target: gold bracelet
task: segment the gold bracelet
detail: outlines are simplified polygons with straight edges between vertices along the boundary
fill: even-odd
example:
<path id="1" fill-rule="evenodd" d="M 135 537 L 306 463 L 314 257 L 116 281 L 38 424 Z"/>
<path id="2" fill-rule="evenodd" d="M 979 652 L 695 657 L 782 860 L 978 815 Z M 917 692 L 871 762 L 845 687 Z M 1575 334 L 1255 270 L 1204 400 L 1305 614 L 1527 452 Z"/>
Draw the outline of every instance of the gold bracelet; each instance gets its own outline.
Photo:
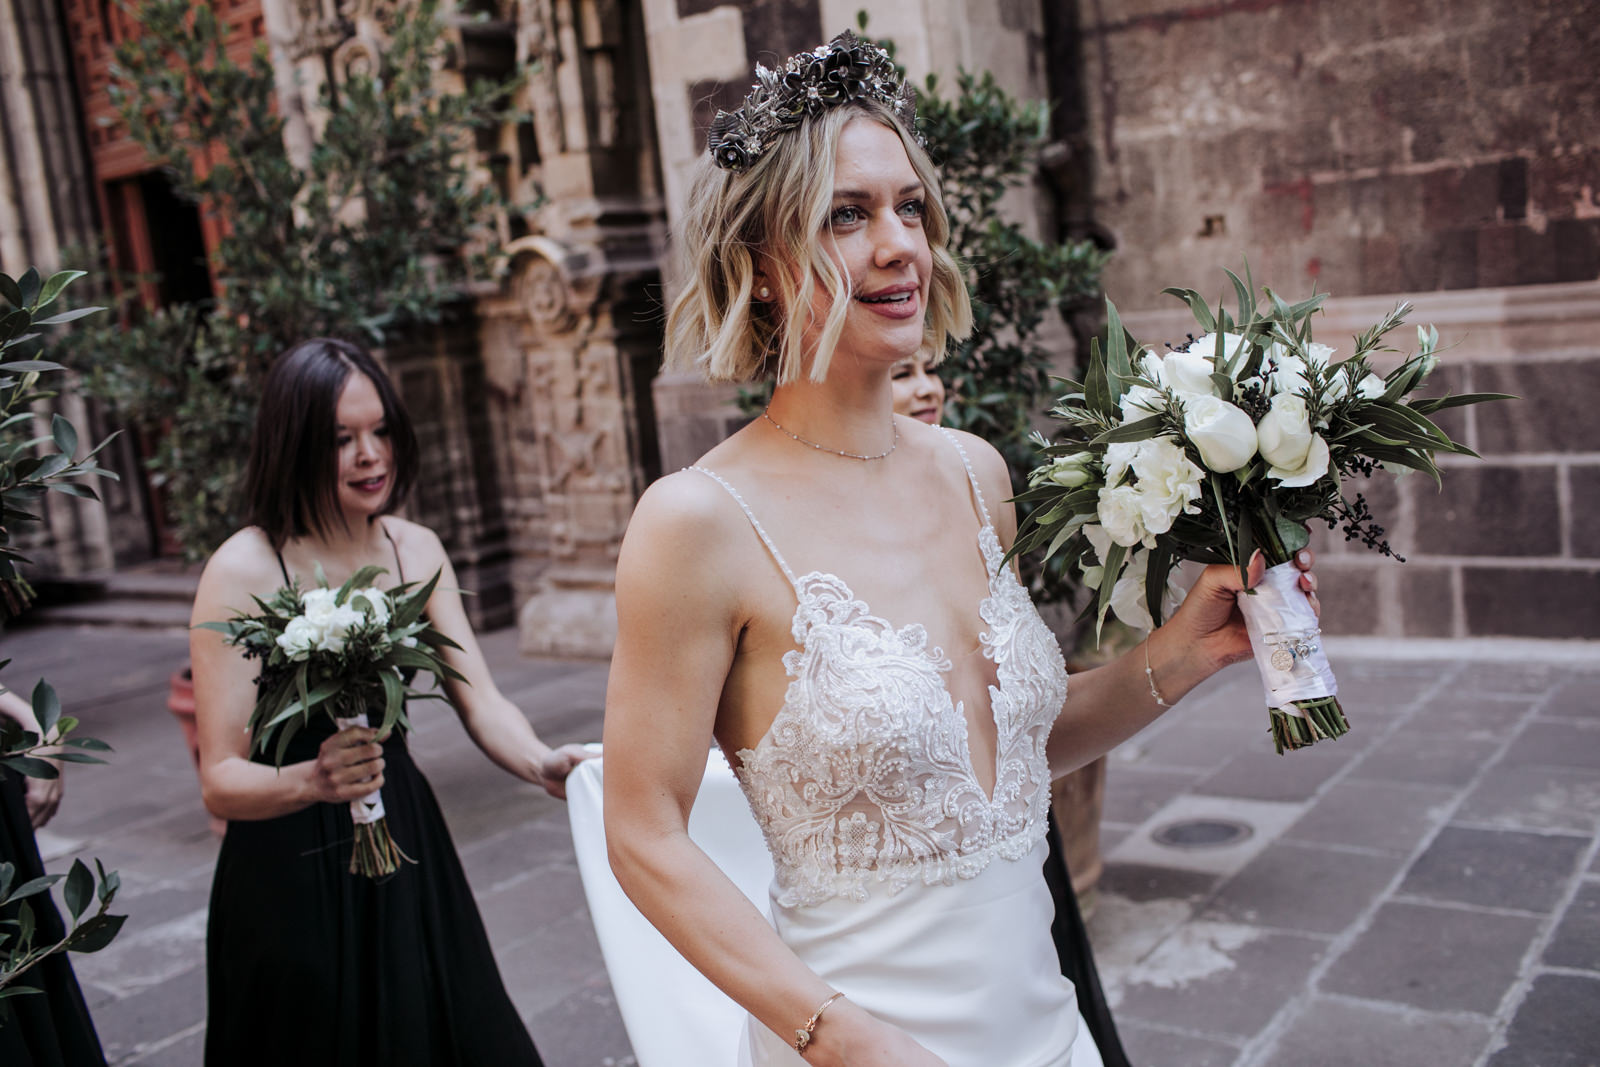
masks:
<path id="1" fill-rule="evenodd" d="M 825 1010 L 835 1001 L 845 995 L 841 992 L 836 991 L 829 996 L 821 1003 L 802 1028 L 796 1030 L 793 1047 L 797 1052 L 802 1053 L 808 1045 L 819 1021 Z"/>
<path id="2" fill-rule="evenodd" d="M 1144 642 L 1145 664 L 1145 671 L 1149 685 L 1151 696 L 1160 707 L 1164 708 L 1171 707 L 1163 698 L 1156 685 L 1153 675 L 1153 670 L 1150 664 L 1149 638 L 1148 635 Z"/>

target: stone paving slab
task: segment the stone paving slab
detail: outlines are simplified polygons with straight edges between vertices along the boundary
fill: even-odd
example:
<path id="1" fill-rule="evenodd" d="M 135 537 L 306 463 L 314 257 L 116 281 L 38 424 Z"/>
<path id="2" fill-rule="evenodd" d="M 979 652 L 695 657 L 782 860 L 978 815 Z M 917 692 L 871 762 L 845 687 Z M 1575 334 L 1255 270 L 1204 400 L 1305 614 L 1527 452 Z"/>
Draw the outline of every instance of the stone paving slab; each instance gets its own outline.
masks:
<path id="1" fill-rule="evenodd" d="M 1343 741 L 1280 757 L 1270 752 L 1258 680 L 1249 666 L 1229 668 L 1110 758 L 1104 851 L 1116 854 L 1158 811 L 1182 812 L 1186 802 L 1292 812 L 1284 826 L 1263 824 L 1264 848 L 1209 873 L 1171 855 L 1140 851 L 1139 862 L 1108 862 L 1089 925 L 1125 1042 L 1139 1067 L 1326 1067 L 1362 1064 L 1492 1067 L 1593 1063 L 1600 994 L 1600 708 L 1600 646 L 1390 641 L 1331 644 L 1355 732 Z M 75 855 L 106 857 L 122 870 L 128 927 L 107 951 L 75 961 L 112 1063 L 198 1067 L 203 1043 L 205 913 L 216 846 L 177 727 L 165 709 L 168 676 L 184 662 L 188 638 L 181 629 L 46 627 L 0 633 L 0 658 L 16 658 L 3 679 L 25 689 L 46 674 L 88 732 L 117 746 L 110 766 L 71 769 L 64 807 L 42 839 L 59 870 Z M 563 806 L 486 763 L 446 706 L 428 703 L 416 709 L 413 751 L 432 782 L 471 880 L 508 990 L 552 1067 L 627 1067 L 634 1061 L 588 919 Z M 552 742 L 598 738 L 606 670 L 604 663 L 521 659 L 513 630 L 482 637 L 499 686 Z"/>

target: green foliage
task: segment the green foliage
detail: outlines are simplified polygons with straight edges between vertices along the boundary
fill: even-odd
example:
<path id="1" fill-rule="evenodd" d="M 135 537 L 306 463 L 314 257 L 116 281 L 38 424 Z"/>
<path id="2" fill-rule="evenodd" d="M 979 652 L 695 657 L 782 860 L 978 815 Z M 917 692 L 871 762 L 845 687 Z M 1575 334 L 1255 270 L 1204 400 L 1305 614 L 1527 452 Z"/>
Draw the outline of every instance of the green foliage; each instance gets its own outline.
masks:
<path id="1" fill-rule="evenodd" d="M 131 322 L 84 337 L 77 347 L 92 363 L 87 389 L 144 432 L 154 451 L 148 460 L 153 482 L 163 487 L 179 539 L 190 556 L 203 556 L 238 526 L 236 495 L 260 383 L 273 358 L 303 338 L 327 335 L 377 344 L 413 324 L 441 321 L 460 297 L 462 287 L 488 269 L 484 257 L 461 254 L 463 249 L 487 247 L 498 194 L 476 182 L 467 152 L 473 132 L 502 122 L 517 82 L 479 83 L 453 93 L 434 84 L 447 50 L 435 0 L 397 6 L 386 27 L 391 41 L 374 70 L 325 88 L 320 101 L 321 133 L 302 168 L 288 154 L 271 65 L 263 45 L 242 65 L 228 57 L 225 28 L 208 5 L 186 0 L 145 0 L 135 12 L 143 33 L 117 48 L 110 93 L 133 139 L 167 170 L 178 193 L 224 226 L 211 263 L 216 299 L 127 316 Z"/>
<path id="2" fill-rule="evenodd" d="M 14 565 L 27 560 L 11 546 L 12 531 L 23 523 L 43 521 L 35 511 L 47 490 L 97 500 L 94 490 L 77 479 L 88 477 L 117 477 L 114 473 L 98 466 L 94 458 L 107 442 L 103 441 L 78 460 L 78 430 L 59 414 L 52 416 L 49 434 L 32 434 L 37 419 L 32 406 L 57 394 L 38 385 L 42 375 L 65 370 L 61 364 L 39 358 L 46 341 L 39 329 L 69 323 L 103 309 L 92 307 L 50 311 L 59 305 L 66 287 L 85 274 L 81 271 L 61 271 L 44 280 L 32 267 L 17 279 L 0 273 L 0 621 L 22 609 L 31 598 L 30 590 Z"/>
<path id="3" fill-rule="evenodd" d="M 30 592 L 14 566 L 26 560 L 9 546 L 11 533 L 25 523 L 42 521 L 33 511 L 47 490 L 97 500 L 92 488 L 75 479 L 117 476 L 94 463 L 105 440 L 78 459 L 79 433 L 69 420 L 56 413 L 48 435 L 29 436 L 36 417 L 31 405 L 57 395 L 38 386 L 41 375 L 66 370 L 61 364 L 41 358 L 47 337 L 40 329 L 69 323 L 104 309 L 93 306 L 62 310 L 64 290 L 85 273 L 75 270 L 58 272 L 45 279 L 32 267 L 15 279 L 0 272 L 0 621 L 26 604 Z M 63 877 L 51 874 L 14 886 L 14 865 L 0 862 L 0 914 L 11 916 L 0 920 L 0 999 L 36 991 L 16 982 L 23 973 L 41 960 L 60 951 L 96 951 L 110 943 L 126 917 L 106 914 L 120 883 L 116 872 L 107 873 L 96 860 L 98 878 L 79 860 L 67 876 L 63 895 L 74 924 L 63 939 L 51 944 L 35 945 L 36 924 L 28 898 L 46 891 Z M 57 762 L 103 763 L 95 754 L 111 748 L 95 738 L 72 736 L 79 722 L 63 714 L 55 689 L 41 679 L 32 691 L 31 708 L 40 730 L 34 731 L 0 713 L 0 772 L 53 780 L 60 771 L 40 753 Z M 83 918 L 91 898 L 99 898 L 99 908 L 93 915 Z"/>

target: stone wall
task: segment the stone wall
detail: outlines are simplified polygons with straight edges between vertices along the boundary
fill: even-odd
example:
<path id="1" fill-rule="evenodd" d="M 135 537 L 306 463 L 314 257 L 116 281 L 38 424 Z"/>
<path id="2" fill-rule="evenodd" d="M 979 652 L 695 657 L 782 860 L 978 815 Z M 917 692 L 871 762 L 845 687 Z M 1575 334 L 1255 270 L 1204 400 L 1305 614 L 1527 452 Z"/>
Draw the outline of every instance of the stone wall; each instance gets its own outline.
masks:
<path id="1" fill-rule="evenodd" d="M 1506 392 L 1522 398 L 1440 413 L 1443 429 L 1484 457 L 1441 456 L 1442 489 L 1421 473 L 1395 478 L 1380 472 L 1364 484 L 1347 483 L 1347 493 L 1363 492 L 1402 565 L 1318 525 L 1313 540 L 1322 587 L 1323 627 L 1329 633 L 1443 637 L 1507 635 L 1553 638 L 1600 638 L 1600 342 L 1600 281 L 1409 295 L 1416 305 L 1411 324 L 1436 324 L 1446 350 L 1431 385 L 1453 392 Z M 1317 337 L 1349 354 L 1353 335 L 1377 321 L 1404 295 L 1332 299 L 1315 327 Z M 1158 344 L 1196 329 L 1188 311 L 1173 301 L 1174 310 L 1134 312 L 1126 322 L 1141 342 Z M 1416 341 L 1409 325 L 1389 337 L 1403 351 Z"/>
<path id="2" fill-rule="evenodd" d="M 1248 254 L 1256 275 L 1295 292 L 1315 281 L 1336 295 L 1463 289 L 1586 280 L 1600 276 L 1600 81 L 1593 64 L 1600 41 L 1600 3 L 1595 0 L 1394 0 L 1372 3 L 1284 0 L 1196 5 L 1184 0 L 1126 0 L 1116 4 L 1079 3 L 1096 221 L 1114 237 L 1119 253 L 1107 275 L 1107 289 L 1121 307 L 1152 307 L 1162 286 L 1202 281 Z"/>
<path id="3" fill-rule="evenodd" d="M 1404 566 L 1320 535 L 1330 632 L 1436 636 L 1600 637 L 1600 544 L 1595 532 L 1600 446 L 1593 404 L 1600 391 L 1600 83 L 1591 61 L 1600 40 L 1600 4 L 1592 0 L 1392 0 L 1364 5 L 1292 0 L 1195 5 L 1174 0 L 1074 4 L 1081 43 L 1083 106 L 1095 225 L 1118 247 L 1105 286 L 1142 341 L 1177 341 L 1196 327 L 1159 289 L 1187 284 L 1215 297 L 1227 288 L 1219 268 L 1249 262 L 1257 281 L 1298 296 L 1315 284 L 1336 296 L 1316 328 L 1319 339 L 1344 342 L 1407 295 L 1419 305 L 1413 321 L 1434 321 L 1450 345 L 1440 377 L 1452 390 L 1505 391 L 1525 399 L 1447 414 L 1445 425 L 1485 458 L 1446 458 L 1442 492 L 1425 478 L 1375 479 L 1367 494 Z"/>

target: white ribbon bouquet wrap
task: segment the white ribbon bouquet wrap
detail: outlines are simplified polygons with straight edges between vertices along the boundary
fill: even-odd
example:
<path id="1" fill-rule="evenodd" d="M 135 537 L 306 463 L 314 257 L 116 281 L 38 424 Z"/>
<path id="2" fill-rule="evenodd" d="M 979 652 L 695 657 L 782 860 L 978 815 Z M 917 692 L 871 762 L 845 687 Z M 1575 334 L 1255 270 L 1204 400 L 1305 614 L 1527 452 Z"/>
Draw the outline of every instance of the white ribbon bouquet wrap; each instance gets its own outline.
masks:
<path id="1" fill-rule="evenodd" d="M 350 802 L 349 808 L 353 823 L 358 826 L 375 824 L 386 817 L 380 790 L 374 790 L 365 796 Z M 333 720 L 338 731 L 352 727 L 369 727 L 369 720 L 366 713 L 354 716 L 346 717 L 335 716 Z"/>
<path id="2" fill-rule="evenodd" d="M 1283 715 L 1300 720 L 1289 727 L 1313 740 L 1337 736 L 1349 729 L 1336 700 L 1338 684 L 1324 652 L 1316 614 L 1298 584 L 1300 572 L 1292 562 L 1269 567 L 1254 590 L 1238 593 L 1237 600 L 1249 634 L 1254 660 L 1266 692 L 1268 709 L 1275 722 Z"/>
<path id="3" fill-rule="evenodd" d="M 1475 454 L 1450 439 L 1428 416 L 1446 408 L 1508 398 L 1501 394 L 1413 396 L 1438 363 L 1436 330 L 1418 329 L 1418 351 L 1402 358 L 1381 343 L 1410 310 L 1404 303 L 1357 338 L 1350 358 L 1311 338 L 1311 322 L 1327 294 L 1291 304 L 1228 271 L 1238 302 L 1237 318 L 1219 304 L 1213 311 L 1194 289 L 1166 289 L 1189 306 L 1203 334 L 1163 353 L 1135 342 L 1108 300 L 1106 336 L 1092 340 L 1082 382 L 1071 381 L 1050 414 L 1061 423 L 1054 439 L 1034 435 L 1045 456 L 1016 500 L 1023 515 L 1011 557 L 1042 549 L 1045 557 L 1063 557 L 1094 593 L 1083 614 L 1099 627 L 1110 612 L 1135 629 L 1152 629 L 1166 615 L 1169 580 L 1178 562 L 1228 564 L 1244 576 L 1258 550 L 1268 565 L 1259 587 L 1238 597 L 1266 693 L 1271 734 L 1280 753 L 1348 732 L 1313 609 L 1299 586 L 1292 559 L 1309 541 L 1314 518 L 1395 559 L 1362 494 L 1346 494 L 1345 480 L 1413 469 L 1440 480 L 1435 453 Z"/>

